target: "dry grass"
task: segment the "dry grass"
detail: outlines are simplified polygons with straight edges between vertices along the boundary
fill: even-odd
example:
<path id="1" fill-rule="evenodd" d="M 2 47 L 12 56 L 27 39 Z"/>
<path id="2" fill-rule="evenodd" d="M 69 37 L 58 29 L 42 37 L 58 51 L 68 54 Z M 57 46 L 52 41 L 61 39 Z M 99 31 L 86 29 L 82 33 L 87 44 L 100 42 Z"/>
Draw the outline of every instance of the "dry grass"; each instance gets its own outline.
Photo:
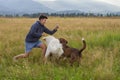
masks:
<path id="1" fill-rule="evenodd" d="M 41 53 L 41 49 L 33 49 L 33 51 L 29 58 L 25 59 L 21 59 L 19 62 L 15 63 L 12 60 L 13 56 L 18 55 L 16 54 L 24 53 L 24 40 L 26 35 L 29 30 L 31 25 L 38 19 L 34 18 L 0 18 L 0 70 L 0 76 L 1 80 L 53 80 L 120 80 L 119 74 L 120 72 L 120 64 L 119 66 L 120 60 L 120 18 L 72 18 L 68 18 L 50 17 L 47 21 L 46 25 L 49 29 L 53 29 L 58 23 L 60 27 L 58 31 L 54 36 L 58 38 L 63 37 L 69 41 L 68 45 L 76 48 L 80 49 L 82 45 L 81 38 L 84 37 L 87 43 L 87 47 L 85 51 L 84 50 L 82 59 L 81 63 L 81 66 L 77 67 L 77 66 L 70 67 L 68 62 L 62 62 L 59 64 L 50 62 L 50 63 L 46 65 L 42 64 Z"/>

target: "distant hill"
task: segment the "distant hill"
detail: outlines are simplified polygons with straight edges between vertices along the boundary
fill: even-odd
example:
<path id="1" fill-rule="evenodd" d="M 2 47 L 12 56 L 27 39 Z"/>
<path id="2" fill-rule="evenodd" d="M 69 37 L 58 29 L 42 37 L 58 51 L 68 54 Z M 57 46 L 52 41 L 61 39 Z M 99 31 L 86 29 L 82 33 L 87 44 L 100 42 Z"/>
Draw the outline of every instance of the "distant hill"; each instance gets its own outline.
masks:
<path id="1" fill-rule="evenodd" d="M 75 11 L 76 10 L 83 12 L 99 13 L 103 13 L 116 12 L 120 12 L 120 6 L 117 6 L 103 2 L 99 2 L 94 0 L 82 0 L 78 1 L 76 0 L 77 2 L 72 1 L 74 2 L 72 3 L 71 3 L 67 0 L 62 1 L 64 0 L 61 0 L 57 1 L 47 1 L 41 2 L 48 7 L 50 7 L 52 9 L 60 11 L 66 11 L 67 9 L 67 11 L 71 10 Z"/>
<path id="2" fill-rule="evenodd" d="M 52 12 L 55 11 L 45 6 L 44 5 L 34 1 L 30 0 L 6 0 L 8 1 L 4 0 L 0 0 L 0 13 L 9 14 L 14 14 L 19 13 L 17 14 L 31 13 L 46 12 Z"/>

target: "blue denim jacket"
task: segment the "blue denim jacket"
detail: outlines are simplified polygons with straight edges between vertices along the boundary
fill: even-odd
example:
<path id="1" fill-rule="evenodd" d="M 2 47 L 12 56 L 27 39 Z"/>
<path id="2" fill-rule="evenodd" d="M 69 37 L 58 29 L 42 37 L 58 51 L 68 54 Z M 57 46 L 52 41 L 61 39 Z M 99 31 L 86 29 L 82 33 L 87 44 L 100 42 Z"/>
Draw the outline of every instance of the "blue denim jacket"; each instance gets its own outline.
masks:
<path id="1" fill-rule="evenodd" d="M 35 42 L 39 40 L 42 35 L 43 31 L 44 32 L 51 35 L 55 33 L 57 30 L 53 29 L 52 31 L 45 27 L 44 25 L 40 24 L 39 20 L 38 22 L 37 20 L 32 26 L 26 37 L 25 41 L 28 42 Z"/>

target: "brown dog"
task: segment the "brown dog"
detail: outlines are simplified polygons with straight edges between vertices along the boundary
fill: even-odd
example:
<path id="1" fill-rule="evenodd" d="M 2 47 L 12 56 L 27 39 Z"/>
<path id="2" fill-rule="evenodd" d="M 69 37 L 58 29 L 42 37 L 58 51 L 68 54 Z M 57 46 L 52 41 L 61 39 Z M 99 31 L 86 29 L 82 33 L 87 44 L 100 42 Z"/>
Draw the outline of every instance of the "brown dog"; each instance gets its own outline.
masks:
<path id="1" fill-rule="evenodd" d="M 82 39 L 83 43 L 83 47 L 79 50 L 75 48 L 70 48 L 72 47 L 67 46 L 68 41 L 63 38 L 59 38 L 60 42 L 61 43 L 63 47 L 64 53 L 62 56 L 65 57 L 70 57 L 70 62 L 72 67 L 72 64 L 76 61 L 78 61 L 80 64 L 80 60 L 82 56 L 82 52 L 86 47 L 86 43 L 83 37 Z"/>

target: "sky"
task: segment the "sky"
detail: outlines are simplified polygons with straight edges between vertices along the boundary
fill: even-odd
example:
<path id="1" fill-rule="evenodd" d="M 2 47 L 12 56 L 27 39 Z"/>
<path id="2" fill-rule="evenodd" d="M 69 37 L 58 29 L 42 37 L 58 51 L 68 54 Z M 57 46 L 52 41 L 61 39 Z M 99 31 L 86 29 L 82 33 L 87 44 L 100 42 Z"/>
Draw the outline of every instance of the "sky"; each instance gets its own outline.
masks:
<path id="1" fill-rule="evenodd" d="M 96 1 L 108 3 L 113 5 L 120 6 L 120 0 L 92 0 L 92 1 Z M 82 1 L 84 1 L 82 0 L 33 0 L 36 1 L 43 3 L 41 2 L 46 1 L 59 1 L 68 2 L 72 4 L 72 3 L 76 3 Z M 85 1 L 89 1 L 91 0 L 84 0 Z"/>
<path id="2" fill-rule="evenodd" d="M 120 6 L 120 0 L 95 0 L 98 1 L 105 2 L 111 4 L 118 6 Z"/>

